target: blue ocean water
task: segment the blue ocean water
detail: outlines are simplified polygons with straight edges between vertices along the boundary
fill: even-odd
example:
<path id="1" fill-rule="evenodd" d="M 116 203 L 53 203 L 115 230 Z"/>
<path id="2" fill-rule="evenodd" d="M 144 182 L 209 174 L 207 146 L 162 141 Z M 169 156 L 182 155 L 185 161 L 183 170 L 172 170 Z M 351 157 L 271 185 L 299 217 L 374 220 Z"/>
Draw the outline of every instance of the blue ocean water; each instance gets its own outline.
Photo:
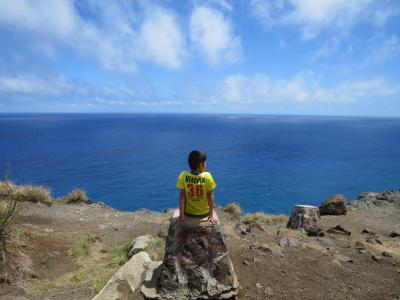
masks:
<path id="1" fill-rule="evenodd" d="M 216 200 L 219 205 L 237 201 L 247 212 L 260 210 L 271 213 L 289 212 L 293 204 L 318 204 L 333 194 L 340 193 L 353 200 L 360 192 L 400 188 L 400 119 L 376 118 L 280 116 L 229 115 L 141 114 L 0 114 L 0 167 L 3 171 L 9 163 L 13 180 L 20 184 L 30 183 L 48 185 L 55 196 L 60 196 L 78 187 L 85 189 L 90 197 L 96 201 L 102 201 L 118 209 L 131 210 L 142 208 L 157 210 L 177 206 L 178 191 L 175 187 L 177 177 L 180 171 L 187 168 L 187 155 L 193 148 L 208 152 L 208 169 L 217 181 Z"/>

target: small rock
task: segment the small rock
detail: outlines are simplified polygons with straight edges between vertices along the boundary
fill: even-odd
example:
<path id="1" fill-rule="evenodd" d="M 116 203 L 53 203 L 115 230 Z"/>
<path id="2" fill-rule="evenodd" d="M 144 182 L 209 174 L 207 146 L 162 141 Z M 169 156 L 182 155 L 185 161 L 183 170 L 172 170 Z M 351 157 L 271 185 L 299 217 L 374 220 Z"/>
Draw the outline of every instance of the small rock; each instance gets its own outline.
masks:
<path id="1" fill-rule="evenodd" d="M 382 260 L 382 257 L 378 255 L 373 255 L 371 258 L 373 259 L 371 260 L 378 261 Z"/>
<path id="2" fill-rule="evenodd" d="M 370 238 L 369 236 L 366 240 L 367 243 L 374 244 L 378 243 L 379 244 L 383 244 L 383 243 L 378 237 L 372 236 Z"/>
<path id="3" fill-rule="evenodd" d="M 359 252 L 361 254 L 365 254 L 369 251 L 366 249 L 360 249 Z"/>
<path id="4" fill-rule="evenodd" d="M 339 267 L 342 267 L 341 263 L 336 259 L 333 259 L 332 261 L 332 265 L 333 264 Z"/>
<path id="5" fill-rule="evenodd" d="M 318 241 L 325 247 L 329 249 L 334 249 L 335 245 L 335 242 L 331 239 L 327 237 L 318 237 Z"/>
<path id="6" fill-rule="evenodd" d="M 350 236 L 351 234 L 351 232 L 345 229 L 339 225 L 336 226 L 331 228 L 330 227 L 327 231 L 328 233 L 339 234 Z"/>
<path id="7" fill-rule="evenodd" d="M 390 253 L 386 251 L 383 251 L 381 254 L 382 256 L 387 257 L 392 257 L 394 256 Z"/>
<path id="8" fill-rule="evenodd" d="M 361 233 L 363 234 L 367 234 L 374 235 L 376 234 L 372 231 L 366 228 L 364 228 Z"/>
<path id="9" fill-rule="evenodd" d="M 256 283 L 255 286 L 256 288 L 261 289 L 263 287 L 260 283 Z"/>
<path id="10" fill-rule="evenodd" d="M 353 259 L 351 259 L 351 258 L 344 255 L 338 254 L 336 254 L 335 257 L 335 259 L 339 261 L 340 262 L 346 262 L 353 263 Z"/>
<path id="11" fill-rule="evenodd" d="M 261 245 L 257 242 L 253 244 L 250 247 L 251 250 L 257 250 L 265 253 L 269 253 L 273 255 L 274 256 L 284 257 L 284 253 L 282 248 L 281 247 L 277 245 L 261 244 Z"/>
<path id="12" fill-rule="evenodd" d="M 291 237 L 284 237 L 280 239 L 279 246 L 283 248 L 286 247 L 295 247 L 297 248 L 299 244 L 299 240 L 295 238 Z"/>
<path id="13" fill-rule="evenodd" d="M 244 265 L 248 266 L 249 264 L 249 262 L 245 260 L 242 261 L 243 265 Z"/>
<path id="14" fill-rule="evenodd" d="M 368 249 L 366 247 L 362 242 L 356 241 L 355 246 L 356 249 L 360 250 L 364 250 Z"/>
<path id="15" fill-rule="evenodd" d="M 235 230 L 238 234 L 243 235 L 248 235 L 251 231 L 251 229 L 249 225 L 245 224 L 238 224 L 235 226 Z"/>
<path id="16" fill-rule="evenodd" d="M 264 294 L 269 297 L 272 297 L 273 295 L 273 291 L 271 287 L 266 287 L 264 291 Z"/>
<path id="17" fill-rule="evenodd" d="M 400 237 L 400 232 L 394 231 L 390 233 L 390 236 L 391 238 Z"/>
<path id="18" fill-rule="evenodd" d="M 400 273 L 400 268 L 396 269 L 396 271 L 399 275 Z"/>

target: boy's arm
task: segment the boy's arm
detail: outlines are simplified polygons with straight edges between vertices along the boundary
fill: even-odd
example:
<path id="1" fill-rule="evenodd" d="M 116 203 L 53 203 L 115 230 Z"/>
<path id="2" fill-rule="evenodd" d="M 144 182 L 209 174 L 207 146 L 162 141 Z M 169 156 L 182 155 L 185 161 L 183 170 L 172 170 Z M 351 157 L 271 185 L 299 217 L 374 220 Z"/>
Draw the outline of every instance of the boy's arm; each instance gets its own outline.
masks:
<path id="1" fill-rule="evenodd" d="M 214 224 L 218 224 L 218 220 L 214 218 L 214 213 L 213 215 L 214 207 L 214 195 L 213 191 L 211 191 L 207 193 L 208 202 L 209 208 L 209 214 L 208 219 L 210 223 Z"/>
<path id="2" fill-rule="evenodd" d="M 184 219 L 185 201 L 186 201 L 185 190 L 183 189 L 180 190 L 179 201 L 179 207 L 180 215 L 179 213 L 178 223 L 180 224 L 184 224 Z"/>

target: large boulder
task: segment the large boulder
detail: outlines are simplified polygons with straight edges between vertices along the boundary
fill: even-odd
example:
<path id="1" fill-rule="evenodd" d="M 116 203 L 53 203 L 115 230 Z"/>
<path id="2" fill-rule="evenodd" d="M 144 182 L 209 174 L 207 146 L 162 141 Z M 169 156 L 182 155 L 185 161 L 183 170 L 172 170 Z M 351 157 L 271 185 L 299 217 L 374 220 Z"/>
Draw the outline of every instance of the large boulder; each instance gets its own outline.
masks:
<path id="1" fill-rule="evenodd" d="M 144 295 L 148 298 L 159 299 L 174 299 L 178 300 L 201 299 L 228 299 L 236 295 L 238 291 L 238 284 L 232 263 L 229 257 L 222 230 L 220 225 L 214 225 L 206 223 L 193 224 L 193 222 L 188 222 L 183 225 L 178 224 L 177 219 L 178 213 L 175 213 L 171 221 L 166 241 L 165 256 L 162 264 L 154 269 L 153 273 L 146 276 L 149 280 L 145 282 L 141 290 Z"/>
<path id="2" fill-rule="evenodd" d="M 349 202 L 348 201 L 344 195 L 337 194 L 331 197 L 320 205 L 319 210 L 321 215 L 345 215 L 347 212 L 346 206 Z"/>
<path id="3" fill-rule="evenodd" d="M 145 252 L 140 252 L 135 255 L 118 270 L 105 286 L 92 300 L 133 300 L 133 294 L 136 289 L 139 288 L 143 281 L 143 274 L 148 268 L 152 261 L 149 255 Z"/>

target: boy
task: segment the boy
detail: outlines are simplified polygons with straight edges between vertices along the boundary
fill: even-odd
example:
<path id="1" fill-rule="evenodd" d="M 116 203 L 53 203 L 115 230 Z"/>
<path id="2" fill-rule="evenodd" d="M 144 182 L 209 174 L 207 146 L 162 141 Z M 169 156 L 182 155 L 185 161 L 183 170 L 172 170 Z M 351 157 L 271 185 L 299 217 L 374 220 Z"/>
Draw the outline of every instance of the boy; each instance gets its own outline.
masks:
<path id="1" fill-rule="evenodd" d="M 188 162 L 192 172 L 184 171 L 179 175 L 177 182 L 177 186 L 180 190 L 179 201 L 179 206 L 180 214 L 178 220 L 179 224 L 184 224 L 185 220 L 185 216 L 192 218 L 196 218 L 201 219 L 207 217 L 208 222 L 217 225 L 218 221 L 214 216 L 214 196 L 213 191 L 216 186 L 216 184 L 210 172 L 206 172 L 206 164 L 207 154 L 200 151 L 194 150 L 188 155 Z"/>

